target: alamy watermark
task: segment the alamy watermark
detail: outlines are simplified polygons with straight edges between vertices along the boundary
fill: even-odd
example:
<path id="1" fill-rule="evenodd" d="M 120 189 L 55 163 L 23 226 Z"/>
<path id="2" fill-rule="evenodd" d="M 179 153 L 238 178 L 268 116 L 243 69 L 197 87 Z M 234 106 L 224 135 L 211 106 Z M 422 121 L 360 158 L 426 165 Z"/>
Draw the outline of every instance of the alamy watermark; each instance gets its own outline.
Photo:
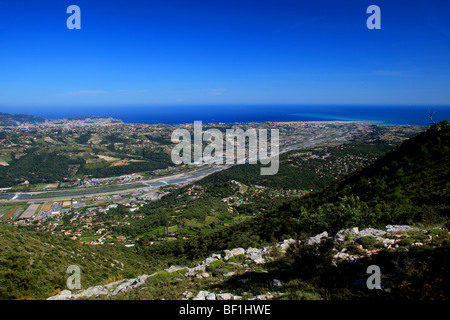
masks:
<path id="1" fill-rule="evenodd" d="M 77 5 L 70 5 L 65 12 L 70 15 L 66 21 L 67 28 L 70 30 L 75 30 L 73 29 L 81 30 L 81 8 Z M 367 18 L 366 25 L 369 30 L 375 29 L 381 29 L 381 11 L 379 6 L 375 5 L 371 5 L 367 8 L 366 13 L 371 15 Z"/>
<path id="2" fill-rule="evenodd" d="M 379 266 L 375 265 L 371 265 L 367 268 L 366 273 L 372 274 L 368 278 L 366 282 L 366 284 L 367 288 L 371 290 L 376 289 L 381 289 L 381 271 Z"/>
<path id="3" fill-rule="evenodd" d="M 81 29 L 81 10 L 79 6 L 75 5 L 71 5 L 67 8 L 66 13 L 71 15 L 66 19 L 66 25 L 69 30 L 77 29 Z"/>
<path id="4" fill-rule="evenodd" d="M 75 265 L 71 265 L 67 268 L 66 273 L 70 275 L 67 280 L 66 284 L 68 289 L 70 290 L 77 289 L 81 289 L 81 271 L 79 266 Z"/>
<path id="5" fill-rule="evenodd" d="M 249 129 L 245 131 L 242 129 L 226 129 L 225 140 L 222 132 L 217 129 L 210 129 L 203 131 L 201 121 L 194 121 L 193 138 L 188 129 L 178 129 L 174 130 L 171 137 L 171 141 L 176 144 L 171 153 L 171 159 L 174 164 L 192 164 L 196 165 L 209 164 L 223 165 L 224 163 L 229 164 L 242 164 L 246 163 L 255 164 L 259 162 L 263 165 L 269 165 L 266 167 L 262 167 L 260 171 L 261 175 L 274 175 L 278 172 L 279 166 L 279 129 L 270 129 L 270 144 L 268 136 L 269 129 Z M 203 149 L 204 142 L 208 143 Z M 269 145 L 270 147 L 270 156 L 269 153 Z"/>
<path id="6" fill-rule="evenodd" d="M 381 10 L 379 6 L 375 5 L 371 5 L 367 8 L 366 13 L 371 15 L 367 18 L 366 24 L 367 28 L 371 30 L 376 29 L 381 29 Z"/>

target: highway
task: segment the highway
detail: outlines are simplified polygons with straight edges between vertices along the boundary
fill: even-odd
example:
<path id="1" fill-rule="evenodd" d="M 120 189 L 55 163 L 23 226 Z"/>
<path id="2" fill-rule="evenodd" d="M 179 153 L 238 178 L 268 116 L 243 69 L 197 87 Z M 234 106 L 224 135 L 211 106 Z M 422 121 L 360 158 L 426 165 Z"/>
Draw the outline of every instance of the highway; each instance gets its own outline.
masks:
<path id="1" fill-rule="evenodd" d="M 0 200 L 0 202 L 6 202 L 10 203 L 27 201 L 32 202 L 47 202 L 67 198 L 81 198 L 93 196 L 102 196 L 116 194 L 123 194 L 133 192 L 147 192 L 158 189 L 163 186 L 170 185 L 182 186 L 191 182 L 199 180 L 208 175 L 218 171 L 224 170 L 232 166 L 230 165 L 224 165 L 224 166 L 202 169 L 184 173 L 180 173 L 163 177 L 140 181 L 139 183 L 133 183 L 111 186 L 110 190 L 99 191 L 89 190 L 89 188 L 84 188 L 70 189 L 63 191 L 41 192 L 36 192 L 18 193 L 11 195 L 11 199 Z M 38 195 L 55 193 L 56 194 L 43 197 L 39 197 Z"/>
<path id="2" fill-rule="evenodd" d="M 6 202 L 10 203 L 27 201 L 30 202 L 46 202 L 68 198 L 82 198 L 96 196 L 103 196 L 115 194 L 126 194 L 131 192 L 142 193 L 156 190 L 163 186 L 169 185 L 182 186 L 201 179 L 206 176 L 215 172 L 228 169 L 236 164 L 228 164 L 219 166 L 203 168 L 188 172 L 175 174 L 157 178 L 130 183 L 105 186 L 100 190 L 96 190 L 88 188 L 77 188 L 58 191 L 39 191 L 9 194 L 5 194 L 11 198 L 0 200 L 0 202 Z M 322 143 L 324 139 L 316 139 L 289 146 L 285 146 L 279 153 L 280 154 L 294 150 L 313 146 Z M 39 197 L 39 195 L 48 195 L 44 196 Z"/>

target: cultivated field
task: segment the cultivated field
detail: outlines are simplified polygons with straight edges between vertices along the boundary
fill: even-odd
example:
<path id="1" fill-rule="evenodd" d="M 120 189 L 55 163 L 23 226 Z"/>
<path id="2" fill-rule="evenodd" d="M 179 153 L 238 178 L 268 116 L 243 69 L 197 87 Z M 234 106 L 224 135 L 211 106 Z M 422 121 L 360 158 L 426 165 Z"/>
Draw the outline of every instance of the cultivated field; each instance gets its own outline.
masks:
<path id="1" fill-rule="evenodd" d="M 21 216 L 20 218 L 24 219 L 28 219 L 33 217 L 36 212 L 36 211 L 40 206 L 40 204 L 31 204 L 25 211 Z"/>

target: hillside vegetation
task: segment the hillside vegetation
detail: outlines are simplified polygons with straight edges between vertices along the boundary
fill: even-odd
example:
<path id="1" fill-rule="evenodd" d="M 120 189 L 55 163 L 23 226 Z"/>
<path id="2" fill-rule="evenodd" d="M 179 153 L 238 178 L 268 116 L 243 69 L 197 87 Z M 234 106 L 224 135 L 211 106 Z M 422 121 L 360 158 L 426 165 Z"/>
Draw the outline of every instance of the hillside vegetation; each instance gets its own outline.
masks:
<path id="1" fill-rule="evenodd" d="M 416 232 L 403 239 L 406 250 L 374 255 L 371 262 L 396 270 L 391 261 L 415 261 L 415 265 L 400 264 L 401 274 L 394 281 L 405 281 L 405 287 L 393 296 L 402 298 L 417 297 L 447 297 L 449 292 L 440 289 L 448 286 L 448 235 L 450 204 L 449 198 L 450 176 L 450 124 L 445 121 L 408 140 L 369 166 L 345 176 L 337 174 L 337 181 L 317 191 L 294 197 L 287 202 L 266 198 L 265 211 L 211 233 L 204 232 L 205 225 L 198 226 L 199 235 L 183 240 L 150 242 L 158 236 L 149 232 L 160 226 L 168 226 L 171 221 L 190 233 L 193 222 L 207 219 L 210 227 L 237 217 L 238 213 L 229 211 L 219 199 L 228 196 L 229 192 L 241 192 L 244 186 L 230 181 L 234 180 L 271 185 L 281 184 L 281 180 L 263 181 L 247 176 L 245 171 L 238 169 L 212 176 L 199 182 L 199 189 L 189 185 L 185 191 L 204 198 L 199 201 L 183 197 L 183 190 L 176 190 L 160 200 L 153 202 L 143 209 L 147 214 L 141 222 L 117 228 L 116 232 L 137 237 L 135 248 L 112 246 L 89 246 L 48 234 L 32 232 L 0 225 L 0 299 L 45 298 L 65 288 L 66 270 L 69 265 L 77 265 L 82 269 L 82 288 L 159 271 L 173 264 L 193 266 L 212 253 L 234 248 L 258 248 L 288 239 L 301 239 L 324 232 L 333 237 L 342 229 L 357 227 L 362 230 L 370 227 L 383 229 L 389 224 L 418 226 L 428 231 L 424 234 Z M 360 293 L 349 293 L 348 283 L 358 280 L 357 274 L 364 273 L 362 265 L 339 264 L 337 269 L 331 265 L 331 246 L 325 241 L 317 247 L 296 245 L 283 257 L 268 265 L 255 267 L 268 269 L 290 287 L 285 289 L 293 295 L 283 297 L 290 299 L 305 298 L 301 293 L 308 287 L 313 297 L 330 298 L 360 298 Z M 154 288 L 157 292 L 142 296 L 135 292 L 128 298 L 171 298 L 163 294 L 176 278 L 167 278 L 167 282 Z M 347 250 L 358 252 L 359 245 L 370 250 L 378 245 L 369 237 L 361 237 L 358 243 L 349 242 Z M 230 279 L 226 284 L 227 289 L 241 284 Z M 419 250 L 409 249 L 418 242 L 423 243 Z M 420 291 L 426 284 L 434 294 Z M 200 279 L 195 288 L 200 289 L 206 283 Z M 183 280 L 181 288 L 192 283 Z M 284 173 L 296 172 L 293 166 Z"/>
<path id="2" fill-rule="evenodd" d="M 357 226 L 361 228 L 384 226 L 388 224 L 437 224 L 448 225 L 450 206 L 449 195 L 450 179 L 450 126 L 447 120 L 431 127 L 427 131 L 407 140 L 399 147 L 389 152 L 368 168 L 362 169 L 317 192 L 286 202 L 278 208 L 249 220 L 218 232 L 189 240 L 151 246 L 144 246 L 139 249 L 150 257 L 164 255 L 164 260 L 171 256 L 175 259 L 185 257 L 193 260 L 211 252 L 223 250 L 227 248 L 255 246 L 291 238 L 316 234 L 324 231 L 335 234 L 338 230 Z"/>
<path id="3" fill-rule="evenodd" d="M 77 242 L 62 239 L 48 235 L 31 232 L 13 227 L 0 225 L 0 300 L 19 299 L 44 299 L 66 288 L 67 275 L 66 270 L 71 265 L 78 265 L 81 270 L 81 284 L 83 288 L 104 283 L 113 279 L 132 277 L 143 273 L 153 267 L 135 253 L 132 249 L 123 247 L 106 247 L 83 245 Z M 162 267 L 155 263 L 154 268 Z"/>

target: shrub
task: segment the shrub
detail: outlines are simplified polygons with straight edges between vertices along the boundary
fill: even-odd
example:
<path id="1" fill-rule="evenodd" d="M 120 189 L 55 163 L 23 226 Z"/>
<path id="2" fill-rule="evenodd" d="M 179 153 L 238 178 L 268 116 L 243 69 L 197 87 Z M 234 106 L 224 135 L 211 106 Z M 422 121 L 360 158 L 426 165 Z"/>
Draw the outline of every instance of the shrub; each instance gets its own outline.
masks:
<path id="1" fill-rule="evenodd" d="M 225 266 L 225 262 L 221 260 L 217 260 L 212 262 L 211 262 L 207 268 L 207 272 L 208 271 L 214 275 L 216 275 L 223 271 Z"/>
<path id="2" fill-rule="evenodd" d="M 409 237 L 406 237 L 402 239 L 397 243 L 401 246 L 410 246 L 415 242 L 414 239 L 413 239 Z"/>
<path id="3" fill-rule="evenodd" d="M 244 254 L 240 254 L 238 255 L 232 256 L 229 260 L 228 258 L 228 262 L 238 263 L 240 264 L 244 264 L 246 260 L 246 255 Z"/>
<path id="4" fill-rule="evenodd" d="M 428 236 L 424 233 L 420 231 L 412 231 L 408 233 L 409 236 L 415 240 L 419 242 L 422 242 L 428 239 Z"/>
<path id="5" fill-rule="evenodd" d="M 331 260 L 334 244 L 332 239 L 330 238 L 321 241 L 320 243 L 311 245 L 303 242 L 292 245 L 289 250 L 287 257 L 291 262 L 296 273 L 300 274 L 302 277 L 307 278 L 318 274 L 317 273 L 326 269 L 331 265 Z"/>
<path id="6" fill-rule="evenodd" d="M 359 245 L 356 243 L 351 243 L 345 246 L 344 246 L 347 250 L 348 253 L 354 255 L 361 255 L 365 252 L 364 251 L 360 249 Z"/>
<path id="7" fill-rule="evenodd" d="M 441 237 L 444 233 L 443 230 L 437 228 L 433 228 L 428 231 L 428 234 L 432 236 L 434 239 L 437 235 L 437 237 Z"/>
<path id="8" fill-rule="evenodd" d="M 351 233 L 347 233 L 344 238 L 344 239 L 346 242 L 351 241 L 354 239 L 355 235 Z"/>
<path id="9" fill-rule="evenodd" d="M 362 245 L 364 249 L 372 250 L 380 247 L 380 243 L 374 236 L 368 235 L 370 236 L 364 236 L 358 239 L 357 240 L 356 242 Z"/>
<path id="10" fill-rule="evenodd" d="M 151 276 L 151 281 L 155 283 L 164 282 L 169 280 L 173 278 L 173 274 L 170 273 L 165 271 L 160 271 L 152 277 Z"/>
<path id="11" fill-rule="evenodd" d="M 416 266 L 408 265 L 400 272 L 400 282 L 396 290 L 400 295 L 403 298 L 415 300 L 440 300 L 445 298 L 444 287 L 443 288 L 444 283 L 443 279 L 433 276 L 429 269 L 427 264 L 424 262 Z"/>

